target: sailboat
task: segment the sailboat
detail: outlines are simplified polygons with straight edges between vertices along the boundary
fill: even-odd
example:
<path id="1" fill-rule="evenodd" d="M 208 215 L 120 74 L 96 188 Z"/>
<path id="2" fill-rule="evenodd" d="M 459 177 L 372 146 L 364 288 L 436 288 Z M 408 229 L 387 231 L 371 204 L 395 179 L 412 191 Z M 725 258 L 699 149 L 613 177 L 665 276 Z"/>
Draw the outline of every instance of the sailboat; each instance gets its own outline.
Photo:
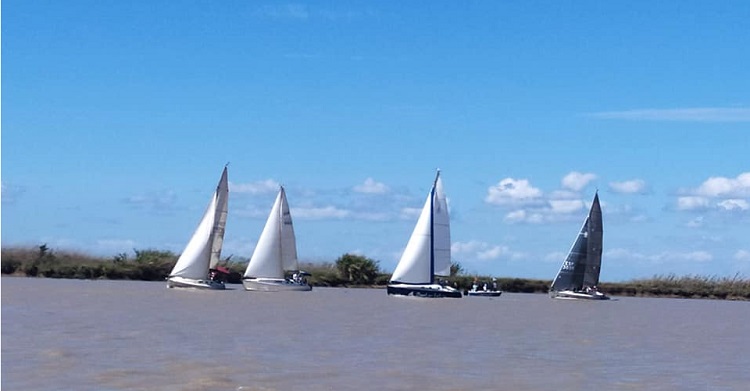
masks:
<path id="1" fill-rule="evenodd" d="M 550 298 L 575 299 L 606 300 L 610 298 L 597 290 L 599 279 L 602 253 L 603 235 L 602 214 L 597 191 L 588 215 L 574 243 L 550 287 Z"/>
<path id="2" fill-rule="evenodd" d="M 411 236 L 387 287 L 387 294 L 392 295 L 399 295 L 425 297 L 445 297 L 458 298 L 462 297 L 461 292 L 449 286 L 435 283 L 435 275 L 450 275 L 451 257 L 450 224 L 447 204 L 439 169 L 435 180 Z"/>
<path id="3" fill-rule="evenodd" d="M 291 215 L 284 188 L 280 187 L 278 194 L 257 244 L 244 274 L 243 281 L 244 288 L 249 291 L 309 291 L 313 288 L 305 282 L 304 276 L 310 274 L 299 270 L 296 246 L 296 242 Z M 285 278 L 285 271 L 295 272 L 292 279 Z"/>
<path id="4" fill-rule="evenodd" d="M 209 271 L 215 268 L 220 258 L 227 217 L 228 205 L 228 190 L 227 167 L 225 166 L 215 192 L 196 230 L 167 278 L 167 287 L 172 288 L 226 289 L 224 283 L 209 276 Z"/>

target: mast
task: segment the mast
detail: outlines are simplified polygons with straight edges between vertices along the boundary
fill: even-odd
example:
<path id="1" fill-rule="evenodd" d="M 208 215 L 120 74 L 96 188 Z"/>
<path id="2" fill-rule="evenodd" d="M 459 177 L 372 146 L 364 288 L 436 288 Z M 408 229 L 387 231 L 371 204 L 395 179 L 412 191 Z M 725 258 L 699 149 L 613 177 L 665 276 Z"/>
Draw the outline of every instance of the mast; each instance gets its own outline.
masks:
<path id="1" fill-rule="evenodd" d="M 436 188 L 438 179 L 440 174 L 440 170 L 438 169 L 431 191 L 430 196 L 430 284 L 434 284 L 434 275 L 435 273 L 434 266 L 434 207 Z"/>
<path id="2" fill-rule="evenodd" d="M 284 260 L 283 251 L 283 241 L 282 237 L 283 225 L 284 224 L 283 219 L 283 205 L 285 197 L 284 190 L 283 186 L 280 186 L 280 192 L 279 196 L 281 201 L 280 207 L 278 211 L 278 220 L 277 229 L 279 240 L 278 239 L 279 256 L 279 260 L 282 264 L 282 271 L 283 269 L 283 258 Z"/>

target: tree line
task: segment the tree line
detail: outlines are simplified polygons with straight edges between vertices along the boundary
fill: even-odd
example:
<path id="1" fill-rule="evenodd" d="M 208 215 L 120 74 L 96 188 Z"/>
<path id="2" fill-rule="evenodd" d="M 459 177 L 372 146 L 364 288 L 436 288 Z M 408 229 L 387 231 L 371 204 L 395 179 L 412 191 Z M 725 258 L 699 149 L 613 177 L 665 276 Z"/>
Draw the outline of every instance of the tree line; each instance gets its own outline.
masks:
<path id="1" fill-rule="evenodd" d="M 141 250 L 135 249 L 132 256 L 123 252 L 112 257 L 98 257 L 72 251 L 56 251 L 43 244 L 36 247 L 20 247 L 2 248 L 0 269 L 4 275 L 57 278 L 164 281 L 178 259 L 178 255 L 168 251 L 149 249 Z M 651 278 L 613 283 L 602 282 L 599 286 L 601 290 L 615 296 L 640 296 L 750 300 L 750 280 L 738 274 L 732 277 L 659 275 Z M 301 263 L 300 268 L 312 274 L 307 281 L 314 286 L 335 287 L 379 287 L 387 285 L 391 275 L 382 271 L 377 261 L 361 255 L 347 253 L 332 262 L 312 263 Z M 506 292 L 547 293 L 551 280 L 499 277 L 497 281 L 501 289 Z M 450 276 L 443 278 L 447 283 L 461 290 L 470 289 L 474 282 L 490 282 L 491 276 L 467 275 L 459 262 L 451 266 Z M 229 257 L 222 261 L 221 265 L 229 270 L 228 282 L 239 284 L 249 260 L 233 260 Z"/>

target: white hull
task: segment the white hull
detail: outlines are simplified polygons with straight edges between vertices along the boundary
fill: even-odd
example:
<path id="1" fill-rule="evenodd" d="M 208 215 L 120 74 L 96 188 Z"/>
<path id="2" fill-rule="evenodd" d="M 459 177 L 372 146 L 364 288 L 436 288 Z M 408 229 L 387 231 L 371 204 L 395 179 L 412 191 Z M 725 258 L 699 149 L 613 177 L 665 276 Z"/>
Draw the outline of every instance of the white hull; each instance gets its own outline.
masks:
<path id="1" fill-rule="evenodd" d="M 245 290 L 250 291 L 275 292 L 284 291 L 311 291 L 313 287 L 307 284 L 299 283 L 290 280 L 284 279 L 254 278 L 245 278 L 242 282 Z"/>
<path id="2" fill-rule="evenodd" d="M 167 288 L 189 288 L 200 289 L 221 290 L 225 290 L 225 284 L 221 282 L 214 281 L 208 280 L 199 280 L 189 279 L 181 277 L 172 277 L 167 279 Z"/>
<path id="3" fill-rule="evenodd" d="M 497 297 L 501 296 L 502 292 L 503 291 L 499 291 L 487 290 L 488 291 L 480 290 L 470 290 L 465 293 L 467 296 L 482 297 Z"/>
<path id="4" fill-rule="evenodd" d="M 558 299 L 567 299 L 590 300 L 609 300 L 610 298 L 604 294 L 599 292 L 593 292 L 589 293 L 567 290 L 562 291 L 554 291 L 550 292 L 550 297 Z"/>

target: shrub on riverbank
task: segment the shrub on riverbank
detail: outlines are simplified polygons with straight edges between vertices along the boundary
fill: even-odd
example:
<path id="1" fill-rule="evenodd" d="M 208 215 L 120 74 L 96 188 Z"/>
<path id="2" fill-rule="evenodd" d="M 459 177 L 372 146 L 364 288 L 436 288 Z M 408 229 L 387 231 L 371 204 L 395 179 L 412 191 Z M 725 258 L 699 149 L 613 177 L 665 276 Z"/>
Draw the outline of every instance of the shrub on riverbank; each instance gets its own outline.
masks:
<path id="1" fill-rule="evenodd" d="M 678 276 L 671 274 L 664 276 L 658 275 L 648 279 L 639 279 L 621 283 L 609 283 L 601 284 L 601 290 L 612 295 L 633 296 L 647 296 L 693 298 L 706 298 L 740 300 L 750 300 L 750 279 L 743 278 L 738 274 L 733 277 L 699 276 Z"/>
<path id="2" fill-rule="evenodd" d="M 163 280 L 170 271 L 177 259 L 176 255 L 168 251 L 148 250 L 135 250 L 135 257 L 131 259 L 126 254 L 119 254 L 112 258 L 97 257 L 70 251 L 54 251 L 45 245 L 34 248 L 3 248 L 1 252 L 2 264 L 0 268 L 3 274 L 23 275 L 33 277 L 96 279 L 112 279 L 145 280 L 150 281 Z"/>

